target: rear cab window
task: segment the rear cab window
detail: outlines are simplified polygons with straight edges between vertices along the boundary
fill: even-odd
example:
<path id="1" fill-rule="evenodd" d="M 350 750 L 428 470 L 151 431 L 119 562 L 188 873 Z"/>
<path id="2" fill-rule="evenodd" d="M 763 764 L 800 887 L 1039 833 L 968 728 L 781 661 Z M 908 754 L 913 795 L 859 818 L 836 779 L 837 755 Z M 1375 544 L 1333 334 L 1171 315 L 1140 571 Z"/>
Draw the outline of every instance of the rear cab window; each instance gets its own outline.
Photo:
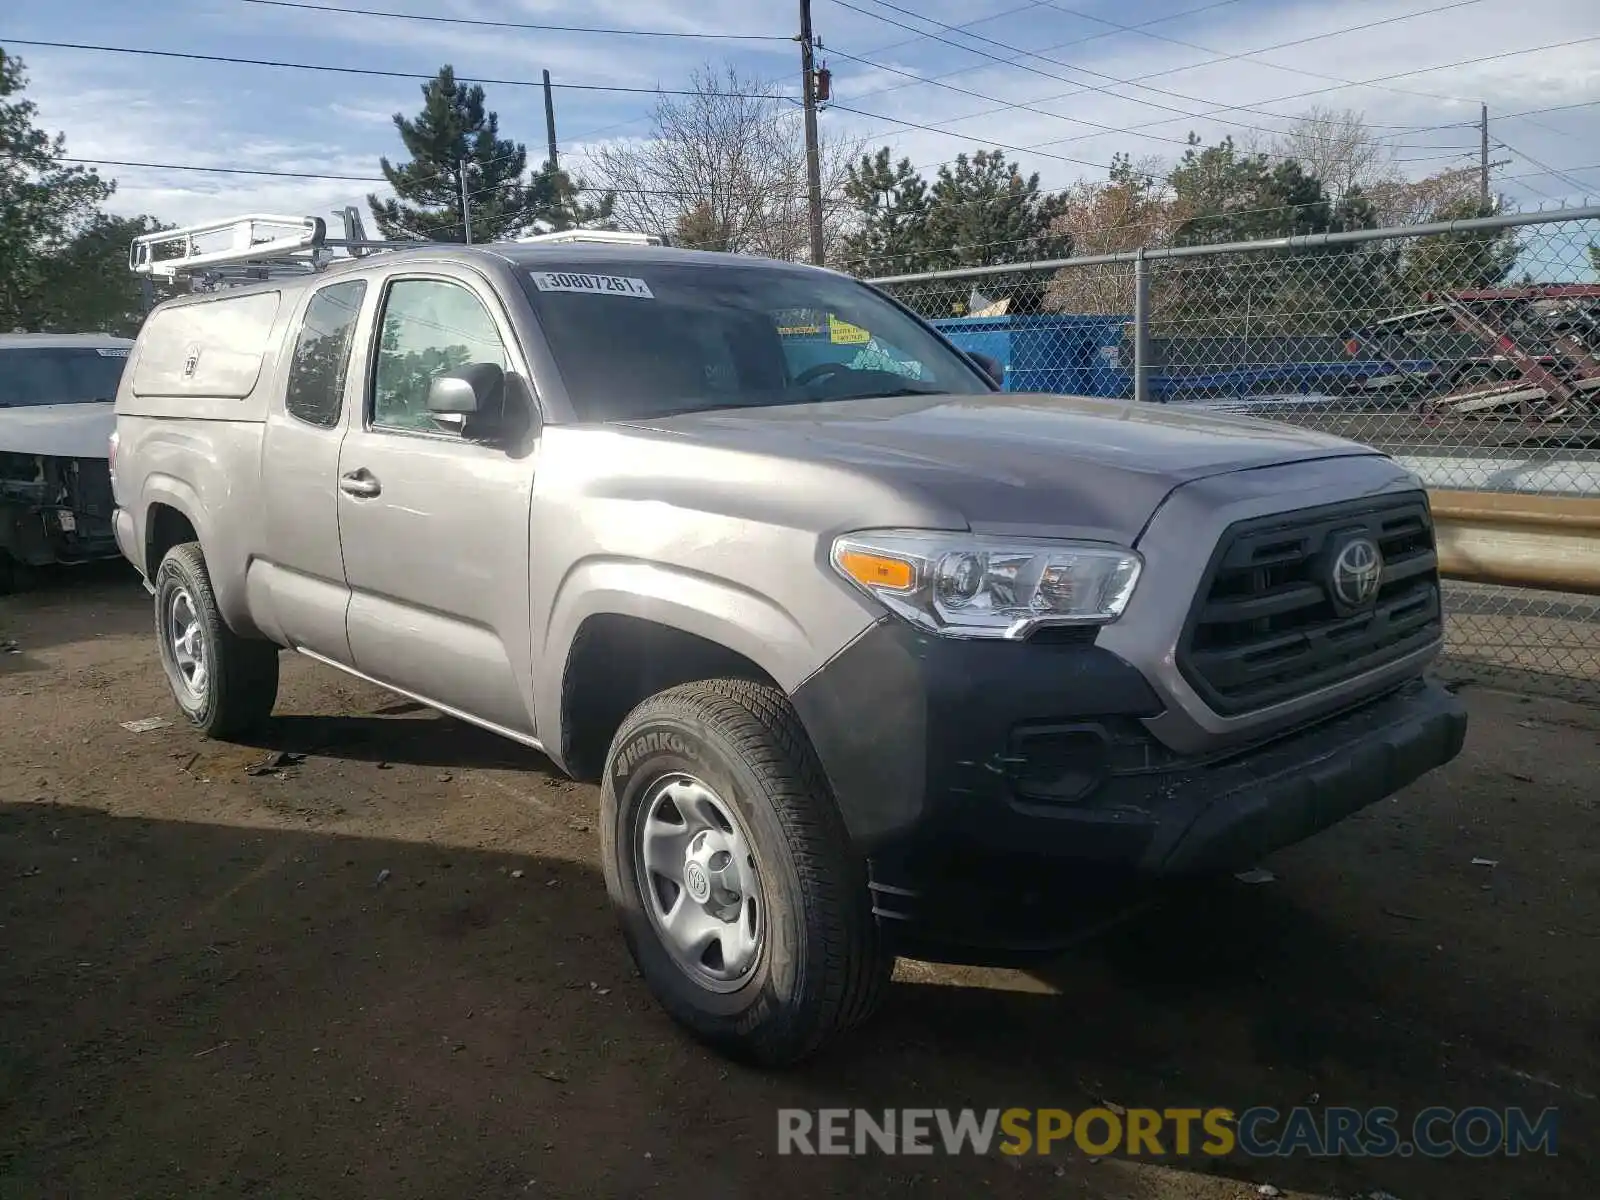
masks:
<path id="1" fill-rule="evenodd" d="M 315 426 L 331 427 L 339 423 L 356 326 L 367 285 L 365 280 L 355 279 L 327 285 L 317 290 L 307 306 L 290 361 L 285 400 L 286 410 L 296 419 Z"/>
<path id="2" fill-rule="evenodd" d="M 579 421 L 640 420 L 688 411 L 799 404 L 907 394 L 988 394 L 988 381 L 941 338 L 879 294 L 846 277 L 761 264 L 608 259 L 562 261 L 554 257 L 518 271 Z"/>

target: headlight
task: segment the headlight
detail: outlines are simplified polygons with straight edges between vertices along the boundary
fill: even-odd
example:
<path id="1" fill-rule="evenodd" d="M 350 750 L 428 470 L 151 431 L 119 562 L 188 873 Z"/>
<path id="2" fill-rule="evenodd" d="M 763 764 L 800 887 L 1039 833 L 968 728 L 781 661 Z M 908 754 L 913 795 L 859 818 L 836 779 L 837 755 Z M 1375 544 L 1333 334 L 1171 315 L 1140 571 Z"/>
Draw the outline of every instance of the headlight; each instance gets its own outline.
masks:
<path id="1" fill-rule="evenodd" d="M 1022 638 L 1042 624 L 1103 624 L 1116 620 L 1126 607 L 1142 568 L 1142 559 L 1131 550 L 1101 544 L 1001 538 L 955 533 L 920 531 L 864 531 L 836 539 L 831 559 L 839 573 L 902 617 L 932 632 L 955 637 Z"/>

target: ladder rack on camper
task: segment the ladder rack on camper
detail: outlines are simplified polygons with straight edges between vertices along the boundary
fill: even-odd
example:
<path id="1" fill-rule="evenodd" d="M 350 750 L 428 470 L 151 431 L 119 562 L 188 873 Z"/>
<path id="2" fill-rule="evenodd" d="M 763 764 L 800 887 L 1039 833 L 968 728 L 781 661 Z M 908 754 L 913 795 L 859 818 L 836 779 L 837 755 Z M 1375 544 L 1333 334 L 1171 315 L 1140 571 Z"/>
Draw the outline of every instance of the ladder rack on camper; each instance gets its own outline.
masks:
<path id="1" fill-rule="evenodd" d="M 341 249 L 352 258 L 375 252 L 419 243 L 366 239 L 358 210 L 352 207 L 339 212 L 345 228 L 344 238 L 328 238 L 325 220 L 316 217 L 253 214 L 142 235 L 132 240 L 129 258 L 130 270 L 137 274 L 165 278 L 194 277 L 210 282 L 246 282 L 319 271 L 335 259 L 335 251 Z"/>
<path id="2" fill-rule="evenodd" d="M 336 214 L 344 224 L 344 238 L 329 238 L 323 218 L 253 214 L 142 235 L 132 240 L 129 256 L 130 271 L 140 275 L 169 279 L 188 277 L 207 285 L 228 282 L 244 283 L 318 272 L 337 259 L 339 250 L 356 259 L 375 252 L 431 244 L 423 241 L 368 239 L 365 234 L 358 209 L 349 206 Z M 661 237 L 622 231 L 576 229 L 521 237 L 518 243 L 581 243 L 660 245 Z"/>

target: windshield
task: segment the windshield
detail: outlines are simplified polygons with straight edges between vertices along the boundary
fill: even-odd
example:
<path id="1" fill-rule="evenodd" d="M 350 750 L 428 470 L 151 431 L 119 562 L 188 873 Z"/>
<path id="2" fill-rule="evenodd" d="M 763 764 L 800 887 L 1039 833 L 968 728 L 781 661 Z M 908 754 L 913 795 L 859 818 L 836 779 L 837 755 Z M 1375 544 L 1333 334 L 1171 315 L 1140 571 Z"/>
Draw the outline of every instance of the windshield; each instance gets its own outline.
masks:
<path id="1" fill-rule="evenodd" d="M 923 393 L 981 394 L 993 390 L 986 379 L 941 339 L 872 290 L 841 276 L 740 264 L 634 262 L 597 266 L 545 265 L 520 273 L 580 421 L 637 420 L 690 411 L 794 404 Z"/>
<path id="2" fill-rule="evenodd" d="M 114 400 L 120 378 L 127 361 L 127 347 L 81 348 L 31 348 L 0 348 L 0 408 L 83 403 Z"/>

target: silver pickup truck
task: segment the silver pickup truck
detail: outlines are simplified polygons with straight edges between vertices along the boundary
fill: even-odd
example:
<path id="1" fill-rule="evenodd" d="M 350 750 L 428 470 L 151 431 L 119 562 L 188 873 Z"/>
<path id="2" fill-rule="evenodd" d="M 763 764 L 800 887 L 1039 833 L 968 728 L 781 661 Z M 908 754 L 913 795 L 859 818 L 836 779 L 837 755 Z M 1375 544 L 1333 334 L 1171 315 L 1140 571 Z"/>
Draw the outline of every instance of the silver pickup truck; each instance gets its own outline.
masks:
<path id="1" fill-rule="evenodd" d="M 1456 699 L 1424 674 L 1441 646 L 1442 616 L 1429 500 L 1405 470 L 1372 449 L 1288 427 L 1149 406 L 1000 391 L 992 364 L 964 355 L 889 296 L 830 271 L 723 255 L 577 244 L 415 248 L 371 255 L 304 276 L 168 301 L 143 326 L 116 399 L 115 536 L 153 590 L 159 656 L 182 712 L 213 737 L 266 721 L 276 700 L 279 652 L 287 648 L 543 751 L 564 772 L 601 783 L 603 872 L 630 948 L 646 982 L 673 1017 L 723 1051 L 768 1065 L 796 1061 L 872 1012 L 898 952 L 972 960 L 1044 943 L 1059 886 L 1089 880 L 1145 881 L 1236 869 L 1388 795 L 1459 753 L 1467 720 Z"/>

